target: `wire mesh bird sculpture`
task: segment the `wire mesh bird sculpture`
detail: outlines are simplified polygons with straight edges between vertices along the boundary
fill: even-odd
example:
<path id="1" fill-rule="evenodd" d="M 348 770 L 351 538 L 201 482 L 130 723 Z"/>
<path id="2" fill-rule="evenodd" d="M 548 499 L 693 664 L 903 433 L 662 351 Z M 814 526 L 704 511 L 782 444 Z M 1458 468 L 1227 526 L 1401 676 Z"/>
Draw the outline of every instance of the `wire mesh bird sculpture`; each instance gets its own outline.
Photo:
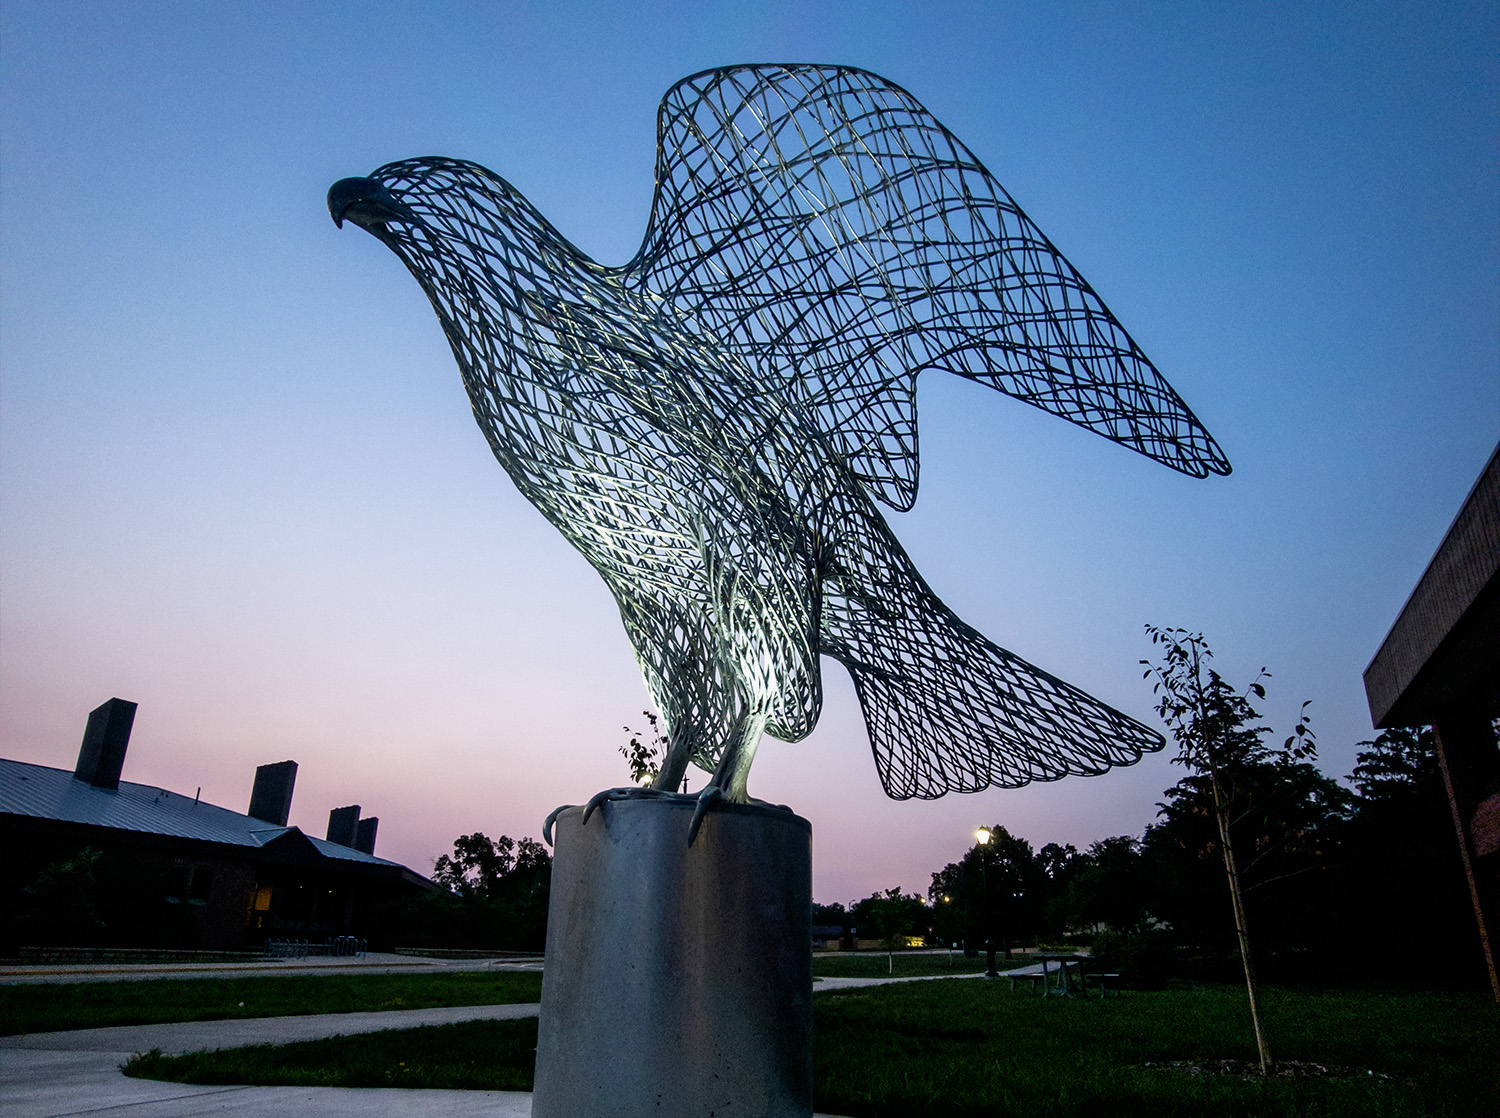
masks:
<path id="1" fill-rule="evenodd" d="M 883 789 L 898 800 L 1099 773 L 1162 746 L 1157 733 L 989 641 L 944 606 L 914 567 L 876 505 L 910 509 L 919 485 L 915 379 L 922 369 L 945 369 L 1053 413 L 1192 476 L 1229 472 L 1229 463 L 1205 429 L 1092 290 L 981 163 L 904 89 L 861 69 L 817 65 L 745 65 L 708 70 L 678 82 L 660 103 L 655 197 L 642 248 L 625 266 L 601 266 L 572 245 L 508 182 L 478 164 L 445 158 L 404 159 L 331 187 L 331 215 L 363 227 L 393 250 L 424 288 L 452 348 L 481 430 L 515 484 L 601 574 L 615 598 L 670 745 L 653 788 L 677 789 L 689 762 L 711 773 L 693 822 L 714 798 L 746 802 L 748 771 L 763 734 L 797 742 L 815 727 L 821 708 L 820 654 L 840 661 L 853 677 Z"/>

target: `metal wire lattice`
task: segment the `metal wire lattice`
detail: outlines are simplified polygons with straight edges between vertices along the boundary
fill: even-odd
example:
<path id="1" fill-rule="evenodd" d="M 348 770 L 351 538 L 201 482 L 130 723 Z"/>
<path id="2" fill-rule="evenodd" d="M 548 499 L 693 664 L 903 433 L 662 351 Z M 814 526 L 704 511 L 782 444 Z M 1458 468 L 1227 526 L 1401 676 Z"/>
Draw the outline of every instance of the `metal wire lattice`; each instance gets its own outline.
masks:
<path id="1" fill-rule="evenodd" d="M 386 242 L 421 282 L 448 336 L 481 429 L 516 485 L 594 566 L 611 589 L 672 746 L 660 785 L 672 788 L 690 758 L 732 799 L 745 799 L 745 778 L 763 731 L 792 742 L 812 731 L 821 710 L 820 653 L 842 661 L 855 681 L 880 779 L 893 798 L 924 797 L 1104 771 L 1162 745 L 1156 733 L 988 641 L 945 607 L 916 571 L 875 504 L 910 508 L 919 484 L 915 375 L 942 368 L 1047 410 L 1194 477 L 1230 469 L 1211 437 L 1086 283 L 974 157 L 903 89 L 855 68 L 798 65 L 718 68 L 683 80 L 662 101 L 654 210 L 640 252 L 624 267 L 601 267 L 570 244 L 505 180 L 474 163 L 442 158 L 408 159 L 334 186 L 329 206 Z"/>

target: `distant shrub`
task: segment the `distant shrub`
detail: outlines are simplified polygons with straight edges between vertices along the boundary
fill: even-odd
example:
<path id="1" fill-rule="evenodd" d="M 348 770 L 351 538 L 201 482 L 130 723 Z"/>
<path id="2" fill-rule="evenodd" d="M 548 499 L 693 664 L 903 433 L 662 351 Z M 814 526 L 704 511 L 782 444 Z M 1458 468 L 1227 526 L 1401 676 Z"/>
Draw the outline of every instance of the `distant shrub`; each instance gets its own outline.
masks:
<path id="1" fill-rule="evenodd" d="M 1106 930 L 1094 938 L 1092 953 L 1097 971 L 1120 974 L 1123 983 L 1140 988 L 1161 988 L 1174 973 L 1175 949 L 1170 936 L 1160 929 L 1142 929 L 1123 932 Z"/>

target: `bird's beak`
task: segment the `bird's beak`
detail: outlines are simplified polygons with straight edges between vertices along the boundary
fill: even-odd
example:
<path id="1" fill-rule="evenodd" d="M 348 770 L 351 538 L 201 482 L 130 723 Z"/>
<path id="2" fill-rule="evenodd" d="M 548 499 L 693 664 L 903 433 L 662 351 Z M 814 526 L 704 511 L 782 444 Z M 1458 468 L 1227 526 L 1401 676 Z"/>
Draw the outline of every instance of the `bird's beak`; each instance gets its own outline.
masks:
<path id="1" fill-rule="evenodd" d="M 327 200 L 329 211 L 336 225 L 341 228 L 345 218 L 371 232 L 391 221 L 417 221 L 416 215 L 381 183 L 371 178 L 355 177 L 338 180 L 330 189 Z"/>

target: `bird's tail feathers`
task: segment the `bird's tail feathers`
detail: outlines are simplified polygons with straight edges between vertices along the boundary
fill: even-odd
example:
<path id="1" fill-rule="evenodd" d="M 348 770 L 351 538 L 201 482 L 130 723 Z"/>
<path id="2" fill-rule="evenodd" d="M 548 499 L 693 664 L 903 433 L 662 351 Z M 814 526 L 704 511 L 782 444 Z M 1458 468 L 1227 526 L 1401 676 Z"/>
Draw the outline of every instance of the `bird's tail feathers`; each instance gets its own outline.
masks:
<path id="1" fill-rule="evenodd" d="M 1075 775 L 1097 775 L 1115 766 L 1131 764 L 1165 744 L 1160 735 L 1084 692 L 996 645 L 958 618 L 929 589 L 883 523 L 875 534 L 885 539 L 860 541 L 864 555 L 884 553 L 885 559 L 864 572 L 846 571 L 828 587 L 823 614 L 822 650 L 845 665 L 855 682 L 881 783 L 892 798 L 937 798 L 949 792 L 974 792 L 989 787 L 1013 787 Z"/>

